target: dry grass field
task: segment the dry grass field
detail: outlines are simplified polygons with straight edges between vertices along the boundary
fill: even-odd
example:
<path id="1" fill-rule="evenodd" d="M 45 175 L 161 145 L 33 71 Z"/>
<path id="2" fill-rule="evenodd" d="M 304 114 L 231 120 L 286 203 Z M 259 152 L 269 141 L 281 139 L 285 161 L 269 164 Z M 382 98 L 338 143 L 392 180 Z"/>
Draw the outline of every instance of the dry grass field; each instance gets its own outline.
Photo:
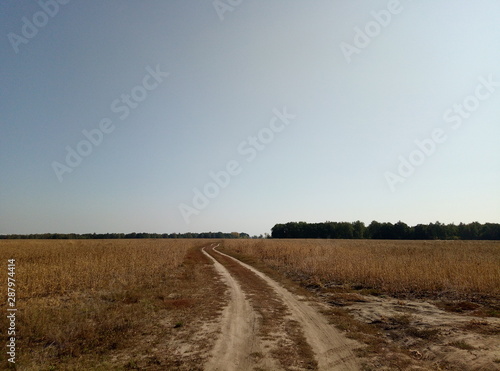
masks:
<path id="1" fill-rule="evenodd" d="M 222 250 L 259 268 L 278 279 L 283 275 L 282 284 L 287 286 L 287 279 L 296 282 L 320 299 L 328 308 L 325 313 L 333 324 L 352 338 L 367 345 L 358 355 L 364 359 L 364 370 L 500 370 L 500 284 L 500 241 L 410 241 L 364 240 L 225 240 Z"/>
<path id="2" fill-rule="evenodd" d="M 0 240 L 0 262 L 4 262 L 4 282 L 0 312 L 7 313 L 7 259 L 16 259 L 17 349 L 17 370 L 202 370 L 218 335 L 216 324 L 228 300 L 227 287 L 218 277 L 212 262 L 200 251 L 214 240 L 139 240 Z M 492 241 L 390 241 L 365 240 L 223 240 L 220 249 L 257 267 L 299 295 L 302 290 L 324 302 L 330 308 L 324 311 L 331 322 L 355 340 L 366 344 L 361 356 L 367 361 L 365 371 L 383 367 L 396 370 L 421 365 L 415 369 L 446 370 L 458 369 L 473 370 L 479 356 L 487 370 L 500 369 L 500 356 L 494 356 L 499 349 L 500 318 L 500 243 Z M 0 352 L 0 367 L 8 366 L 6 352 Z M 3 333 L 8 326 L 6 316 L 1 315 L 0 322 Z"/>
<path id="3" fill-rule="evenodd" d="M 167 244 L 162 240 L 7 240 L 0 243 L 0 257 L 5 261 L 9 258 L 15 257 L 18 262 L 17 277 L 22 285 L 18 295 L 18 299 L 30 299 L 61 295 L 70 293 L 103 290 L 115 292 L 132 288 L 149 287 L 165 279 L 168 272 L 181 264 L 188 249 L 192 243 L 185 241 Z"/>
<path id="4" fill-rule="evenodd" d="M 185 308 L 194 308 L 198 305 L 193 298 L 197 287 L 206 280 L 191 262 L 200 258 L 195 254 L 204 241 L 199 240 L 0 240 L 0 262 L 4 262 L 4 283 L 0 310 L 6 314 L 7 259 L 16 259 L 17 305 L 17 369 L 31 370 L 72 369 L 135 369 L 141 360 L 133 360 L 133 348 L 140 348 L 146 337 L 151 337 L 161 319 L 174 324 L 167 324 L 162 336 L 172 328 L 183 326 Z M 118 359 L 112 363 L 108 353 L 113 352 L 119 355 L 121 349 L 130 349 L 122 362 Z M 6 352 L 0 352 L 1 368 L 7 365 Z M 7 327 L 6 318 L 2 314 L 0 323 L 3 332 Z M 148 363 L 159 363 L 155 358 Z"/>
<path id="5" fill-rule="evenodd" d="M 500 294 L 500 241 L 426 241 L 350 240 L 227 240 L 224 245 L 228 250 L 257 259 L 291 276 L 319 285 L 343 285 L 386 293 L 393 295 L 410 294 L 414 296 L 440 295 L 452 298 L 498 298 Z"/>

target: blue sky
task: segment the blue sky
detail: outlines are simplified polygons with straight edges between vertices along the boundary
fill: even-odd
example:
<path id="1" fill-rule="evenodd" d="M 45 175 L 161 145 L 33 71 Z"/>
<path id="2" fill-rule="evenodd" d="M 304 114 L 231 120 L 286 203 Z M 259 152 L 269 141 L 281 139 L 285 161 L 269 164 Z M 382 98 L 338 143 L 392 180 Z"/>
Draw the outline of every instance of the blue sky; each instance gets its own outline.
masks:
<path id="1" fill-rule="evenodd" d="M 500 154 L 498 147 L 500 132 L 500 4 L 497 0 L 467 1 L 317 1 L 293 0 L 147 1 L 7 0 L 0 3 L 0 229 L 0 233 L 172 232 L 243 231 L 252 234 L 268 233 L 274 224 L 291 221 L 404 221 L 409 224 L 439 222 L 500 222 Z M 209 174 L 222 172 L 218 185 Z"/>

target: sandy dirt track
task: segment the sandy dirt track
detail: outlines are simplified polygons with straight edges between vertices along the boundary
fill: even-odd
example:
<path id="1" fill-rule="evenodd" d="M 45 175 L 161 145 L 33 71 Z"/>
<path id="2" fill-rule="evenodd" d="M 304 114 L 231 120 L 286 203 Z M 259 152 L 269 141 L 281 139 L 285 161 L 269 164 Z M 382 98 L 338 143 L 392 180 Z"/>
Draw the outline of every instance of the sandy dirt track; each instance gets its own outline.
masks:
<path id="1" fill-rule="evenodd" d="M 230 294 L 230 300 L 223 312 L 221 333 L 212 352 L 213 356 L 205 366 L 205 370 L 209 371 L 222 370 L 253 370 L 253 364 L 251 355 L 260 350 L 256 337 L 256 332 L 257 318 L 255 313 L 237 281 L 231 275 L 227 269 L 203 249 L 203 253 L 207 255 L 214 263 L 215 268 L 229 288 Z"/>
<path id="2" fill-rule="evenodd" d="M 226 371 L 235 370 L 299 370 L 303 369 L 330 370 L 334 371 L 341 370 L 355 371 L 361 369 L 352 351 L 355 346 L 353 341 L 343 337 L 341 333 L 328 323 L 327 319 L 310 304 L 300 299 L 275 281 L 256 269 L 232 257 L 216 250 L 217 245 L 213 244 L 202 251 L 212 259 L 216 270 L 229 288 L 230 300 L 222 315 L 221 332 L 205 369 L 209 371 L 222 370 Z M 272 337 L 263 335 L 260 326 L 264 323 L 262 311 L 256 310 L 255 295 L 245 291 L 247 281 L 255 281 L 255 290 L 268 290 L 266 296 L 274 296 L 272 303 L 278 303 L 275 312 L 267 303 L 266 311 L 273 313 L 272 322 L 282 324 L 281 329 L 289 328 L 291 323 L 298 329 L 294 332 L 273 330 Z M 302 344 L 303 352 L 292 352 L 284 359 L 279 358 L 280 348 L 284 349 L 288 344 Z M 313 359 L 309 361 L 299 359 L 303 353 L 307 359 L 307 349 Z M 286 309 L 280 312 L 279 307 L 279 305 Z"/>

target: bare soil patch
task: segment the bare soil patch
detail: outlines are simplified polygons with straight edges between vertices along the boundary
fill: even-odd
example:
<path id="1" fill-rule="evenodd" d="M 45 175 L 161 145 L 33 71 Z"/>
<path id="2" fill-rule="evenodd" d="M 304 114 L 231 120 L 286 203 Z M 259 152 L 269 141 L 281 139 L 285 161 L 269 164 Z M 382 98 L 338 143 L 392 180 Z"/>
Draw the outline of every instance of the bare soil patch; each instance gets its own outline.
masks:
<path id="1" fill-rule="evenodd" d="M 259 356 L 263 359 L 276 359 L 279 363 L 279 368 L 270 368 L 274 370 L 355 370 L 360 369 L 352 350 L 357 344 L 351 340 L 345 338 L 328 323 L 327 319 L 320 314 L 317 309 L 305 302 L 306 297 L 298 298 L 282 286 L 254 268 L 224 254 L 219 253 L 210 248 L 209 253 L 224 265 L 227 269 L 238 281 L 242 289 L 246 293 L 259 318 L 257 335 L 259 342 L 266 345 L 270 349 Z M 257 369 L 265 369 L 256 364 Z"/>

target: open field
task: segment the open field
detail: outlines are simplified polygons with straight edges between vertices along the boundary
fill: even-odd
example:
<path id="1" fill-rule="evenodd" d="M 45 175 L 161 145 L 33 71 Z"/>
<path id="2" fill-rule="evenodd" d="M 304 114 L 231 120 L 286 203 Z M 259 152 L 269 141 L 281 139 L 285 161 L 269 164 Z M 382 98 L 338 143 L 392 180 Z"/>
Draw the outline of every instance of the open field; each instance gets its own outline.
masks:
<path id="1" fill-rule="evenodd" d="M 134 240 L 20 240 L 0 241 L 0 261 L 4 262 L 5 282 L 0 310 L 6 314 L 7 259 L 16 259 L 17 332 L 17 370 L 255 370 L 352 370 L 500 370 L 500 243 L 479 241 L 278 240 L 151 240 Z M 3 314 L 0 319 L 1 332 L 9 326 Z M 1 369 L 7 364 L 5 352 L 0 354 Z M 220 254 L 217 249 L 238 259 Z"/>
<path id="2" fill-rule="evenodd" d="M 178 337 L 187 336 L 192 329 L 185 326 L 188 322 L 209 320 L 215 316 L 224 299 L 224 287 L 213 281 L 212 267 L 198 249 L 207 242 L 200 240 L 20 240 L 0 241 L 0 261 L 4 262 L 4 281 L 0 310 L 6 314 L 7 259 L 16 258 L 17 308 L 17 370 L 88 369 L 135 369 L 140 366 L 163 365 L 158 369 L 170 369 L 180 360 L 188 366 L 199 362 L 198 354 L 204 345 L 192 344 L 193 348 L 182 357 L 164 349 L 176 348 L 168 344 Z M 0 352 L 0 370 L 7 365 L 6 352 Z M 3 314 L 0 320 L 2 332 L 9 326 Z"/>
<path id="3" fill-rule="evenodd" d="M 396 295 L 431 296 L 439 295 L 454 298 L 498 298 L 500 294 L 500 242 L 494 241 L 404 241 L 370 240 L 226 240 L 225 247 L 230 250 L 257 259 L 291 276 L 307 280 L 312 284 L 323 285 L 342 284 Z"/>
<path id="4" fill-rule="evenodd" d="M 399 241 L 365 240 L 253 240 L 239 241 L 225 240 L 224 251 L 258 267 L 285 277 L 282 282 L 288 279 L 298 283 L 330 306 L 331 321 L 351 337 L 366 344 L 367 348 L 357 354 L 368 358 L 364 363 L 367 370 L 383 368 L 393 369 L 466 370 L 500 370 L 500 285 L 500 243 L 496 241 Z"/>

